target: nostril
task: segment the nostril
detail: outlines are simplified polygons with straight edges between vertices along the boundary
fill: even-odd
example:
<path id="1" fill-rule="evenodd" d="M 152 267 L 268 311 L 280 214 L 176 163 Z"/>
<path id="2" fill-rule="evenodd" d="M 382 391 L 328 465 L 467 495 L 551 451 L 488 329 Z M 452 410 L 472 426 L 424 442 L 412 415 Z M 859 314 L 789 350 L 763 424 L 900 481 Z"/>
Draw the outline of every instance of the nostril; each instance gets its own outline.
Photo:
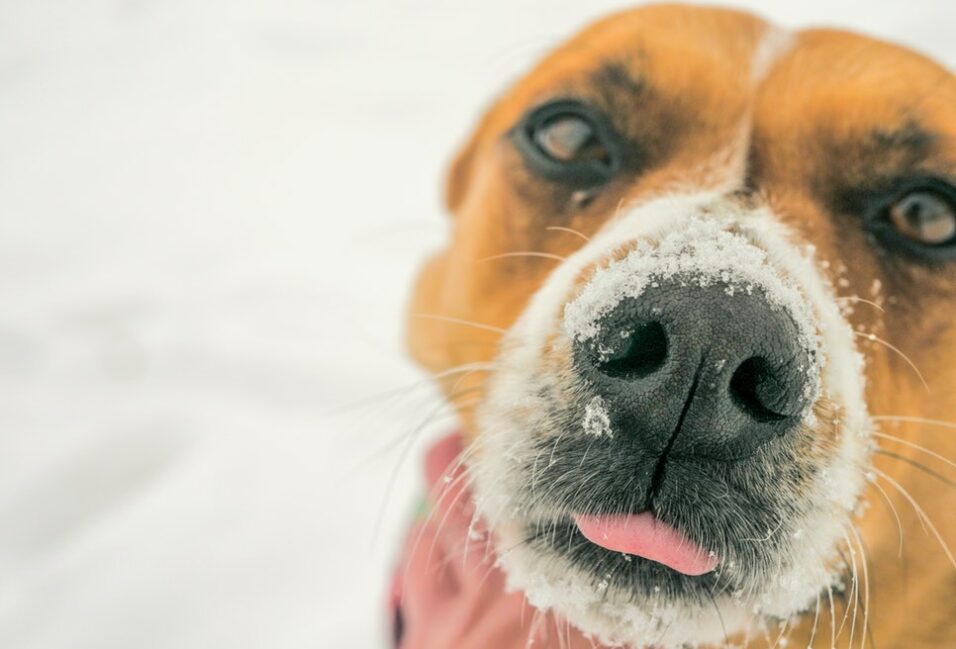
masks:
<path id="1" fill-rule="evenodd" d="M 628 378 L 639 378 L 650 375 L 662 367 L 668 356 L 668 343 L 666 334 L 662 325 L 657 322 L 649 322 L 640 325 L 627 335 L 624 344 L 620 345 L 619 349 L 601 362 L 598 367 L 605 374 L 613 377 Z"/>
<path id="2" fill-rule="evenodd" d="M 779 379 L 768 361 L 760 357 L 751 357 L 742 363 L 735 371 L 730 382 L 730 391 L 733 401 L 745 412 L 758 422 L 770 422 L 781 421 L 789 418 L 788 414 L 783 414 L 778 410 L 785 410 L 789 392 L 787 384 Z"/>

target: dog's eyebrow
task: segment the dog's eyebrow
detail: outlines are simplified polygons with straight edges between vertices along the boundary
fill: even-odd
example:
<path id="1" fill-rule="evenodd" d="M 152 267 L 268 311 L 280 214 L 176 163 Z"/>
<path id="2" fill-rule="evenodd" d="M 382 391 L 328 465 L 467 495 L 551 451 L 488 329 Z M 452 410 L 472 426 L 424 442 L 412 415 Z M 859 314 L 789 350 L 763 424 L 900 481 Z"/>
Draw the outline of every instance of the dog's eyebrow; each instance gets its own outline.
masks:
<path id="1" fill-rule="evenodd" d="M 873 130 L 865 144 L 873 155 L 903 153 L 916 159 L 925 158 L 930 155 L 938 138 L 936 134 L 924 129 L 914 121 L 909 121 L 898 128 L 890 130 L 879 128 Z"/>
<path id="2" fill-rule="evenodd" d="M 641 78 L 634 76 L 628 65 L 619 61 L 614 61 L 603 64 L 591 76 L 592 83 L 603 93 L 623 92 L 633 96 L 642 95 L 645 89 L 645 83 Z"/>

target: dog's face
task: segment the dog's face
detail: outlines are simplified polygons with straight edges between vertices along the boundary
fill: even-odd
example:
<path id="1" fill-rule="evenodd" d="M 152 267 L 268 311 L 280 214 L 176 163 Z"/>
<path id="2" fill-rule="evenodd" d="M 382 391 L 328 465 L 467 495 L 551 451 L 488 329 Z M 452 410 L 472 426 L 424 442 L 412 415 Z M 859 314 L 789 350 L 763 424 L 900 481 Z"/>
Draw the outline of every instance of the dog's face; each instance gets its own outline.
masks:
<path id="1" fill-rule="evenodd" d="M 719 641 L 728 633 L 760 633 L 763 621 L 787 619 L 834 595 L 863 537 L 875 553 L 896 542 L 895 528 L 859 525 L 855 515 L 880 478 L 898 482 L 872 461 L 874 413 L 945 418 L 954 406 L 956 323 L 956 81 L 946 70 L 908 51 L 850 34 L 823 30 L 789 34 L 737 12 L 668 6 L 641 9 L 604 19 L 553 53 L 493 107 L 452 167 L 447 198 L 455 217 L 452 244 L 428 264 L 417 285 L 410 323 L 410 347 L 424 365 L 453 379 L 445 387 L 460 407 L 470 445 L 468 459 L 479 509 L 496 533 L 502 565 L 535 606 L 553 609 L 605 642 L 682 646 Z"/>

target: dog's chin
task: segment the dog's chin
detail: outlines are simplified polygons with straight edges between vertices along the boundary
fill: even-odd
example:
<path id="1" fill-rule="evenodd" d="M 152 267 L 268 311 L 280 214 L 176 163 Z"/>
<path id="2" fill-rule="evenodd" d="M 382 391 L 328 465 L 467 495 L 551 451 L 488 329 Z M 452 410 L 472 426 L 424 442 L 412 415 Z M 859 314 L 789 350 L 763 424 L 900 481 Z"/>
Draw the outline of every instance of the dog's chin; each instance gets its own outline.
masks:
<path id="1" fill-rule="evenodd" d="M 550 521 L 522 522 L 514 521 L 499 525 L 495 531 L 499 544 L 500 562 L 513 589 L 522 590 L 536 609 L 554 611 L 597 642 L 610 646 L 678 648 L 718 645 L 729 640 L 740 641 L 780 631 L 792 617 L 813 607 L 818 594 L 836 596 L 844 567 L 833 557 L 823 562 L 820 552 L 814 561 L 795 570 L 781 563 L 793 554 L 781 550 L 779 566 L 770 557 L 766 568 L 741 570 L 741 566 L 724 564 L 703 575 L 687 575 L 652 560 L 609 550 L 587 540 L 569 516 Z"/>
<path id="2" fill-rule="evenodd" d="M 499 560 L 508 575 L 510 586 L 524 591 L 530 603 L 540 610 L 552 610 L 572 623 L 585 634 L 604 645 L 638 647 L 682 647 L 718 643 L 734 631 L 753 628 L 753 615 L 744 605 L 727 605 L 735 596 L 716 595 L 721 589 L 719 571 L 699 576 L 687 576 L 651 560 L 607 550 L 587 541 L 568 518 L 551 523 L 511 524 L 496 530 L 503 551 Z"/>

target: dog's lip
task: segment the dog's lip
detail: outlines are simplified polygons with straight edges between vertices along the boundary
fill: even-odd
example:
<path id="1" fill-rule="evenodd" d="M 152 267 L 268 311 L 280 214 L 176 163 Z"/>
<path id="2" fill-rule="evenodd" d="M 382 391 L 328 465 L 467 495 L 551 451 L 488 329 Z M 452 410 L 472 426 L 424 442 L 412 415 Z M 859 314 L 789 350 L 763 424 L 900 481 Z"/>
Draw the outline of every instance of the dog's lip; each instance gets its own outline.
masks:
<path id="1" fill-rule="evenodd" d="M 661 564 L 684 575 L 699 576 L 712 572 L 718 566 L 719 560 L 715 553 L 707 551 L 674 527 L 660 520 L 650 510 L 638 514 L 596 515 L 573 515 L 572 519 L 582 535 L 594 544 L 609 550 L 641 557 Z"/>

